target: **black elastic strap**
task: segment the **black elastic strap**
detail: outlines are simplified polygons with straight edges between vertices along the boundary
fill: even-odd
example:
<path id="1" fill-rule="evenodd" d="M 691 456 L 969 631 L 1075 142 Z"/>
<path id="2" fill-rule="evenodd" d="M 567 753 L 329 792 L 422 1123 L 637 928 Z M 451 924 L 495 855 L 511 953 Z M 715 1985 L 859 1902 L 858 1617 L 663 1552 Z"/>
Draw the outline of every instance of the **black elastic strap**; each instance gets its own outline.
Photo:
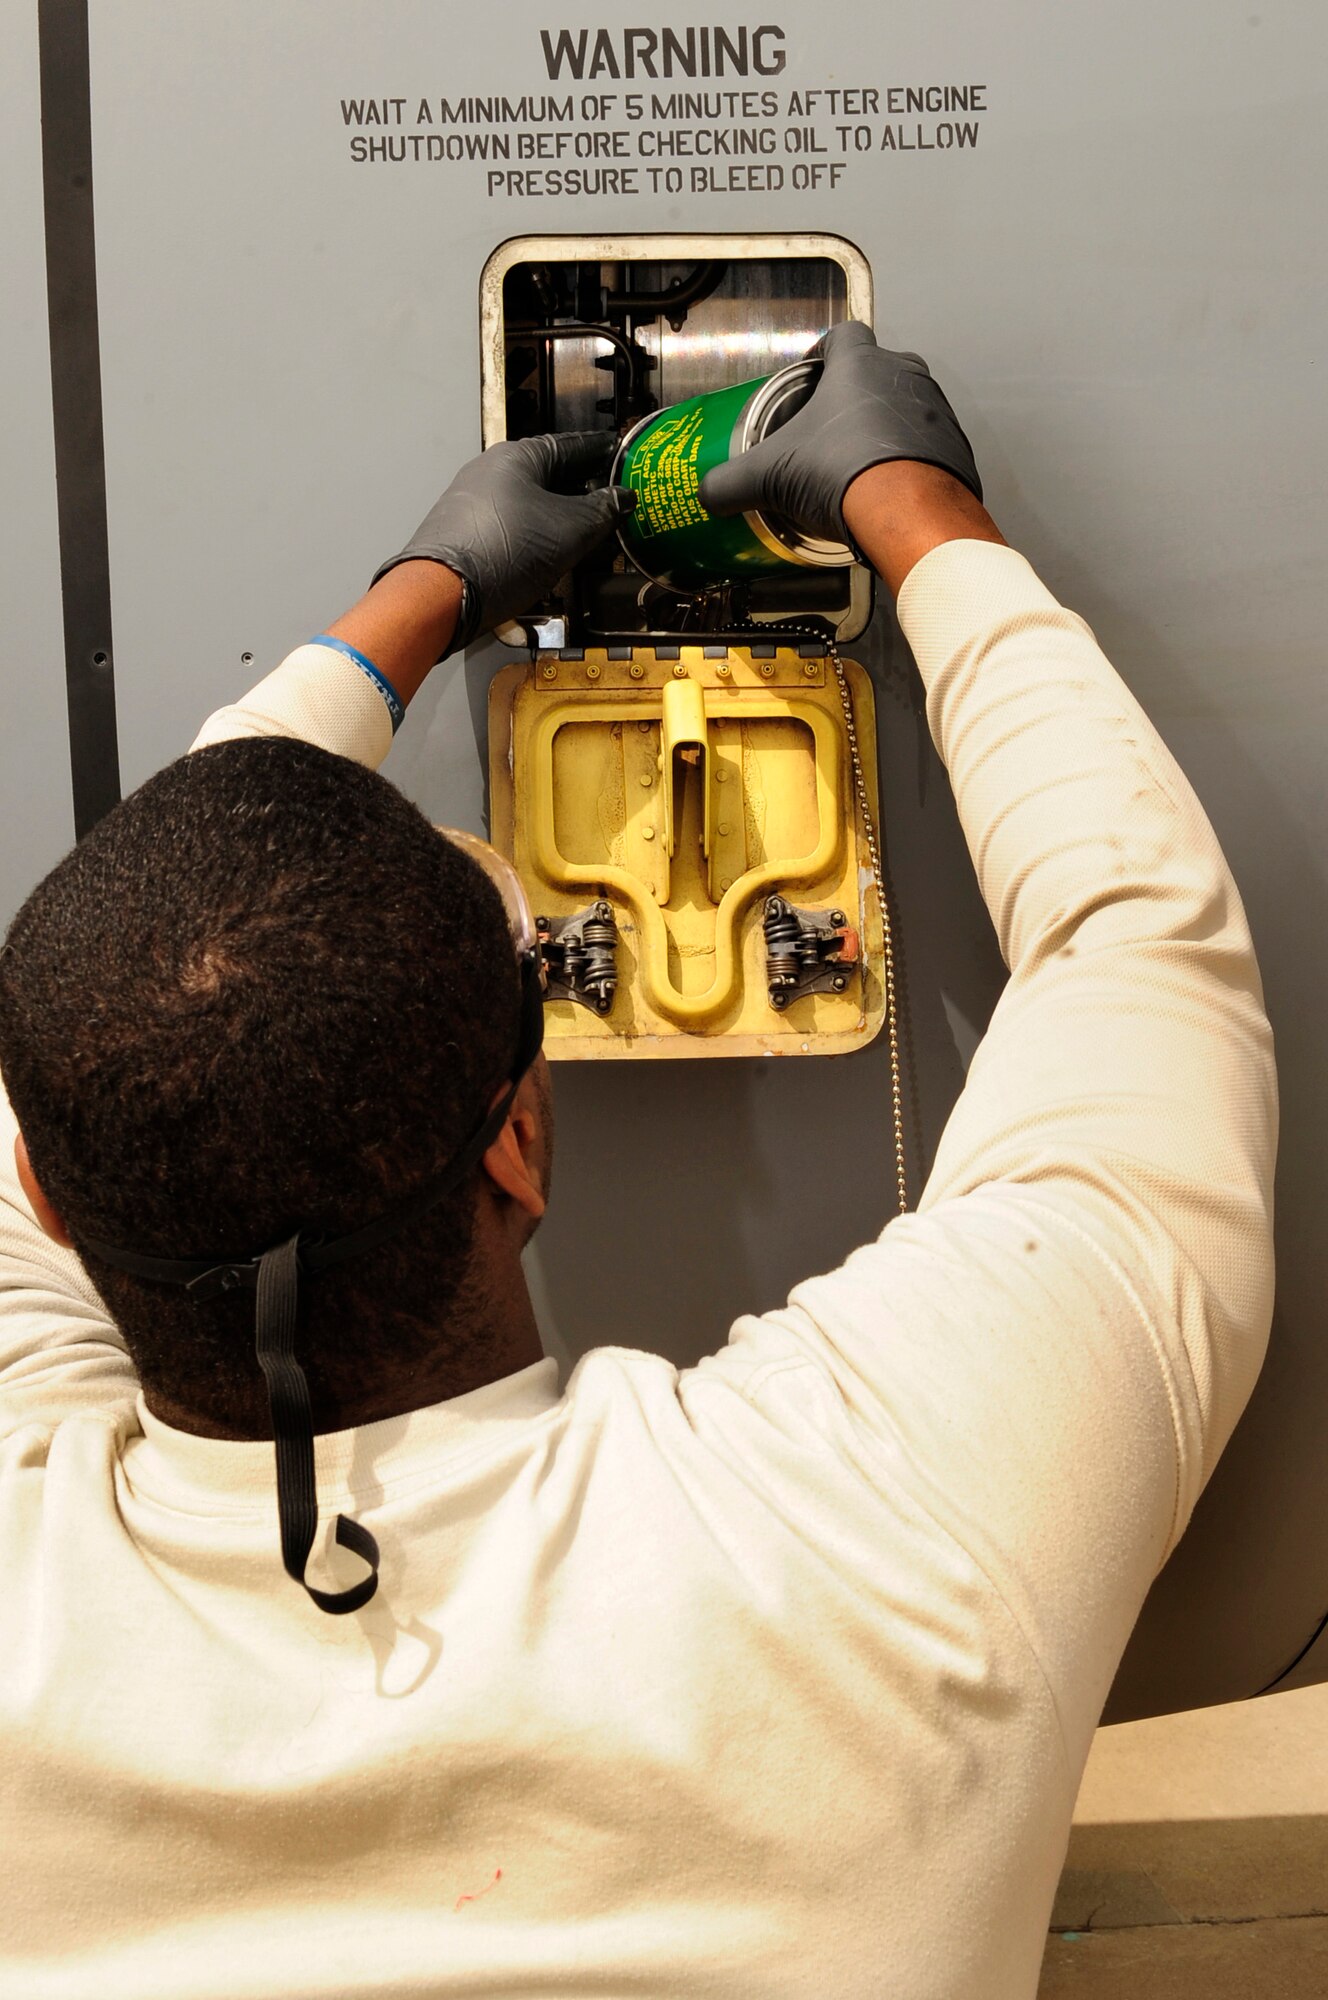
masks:
<path id="1" fill-rule="evenodd" d="M 308 1584 L 305 1573 L 318 1524 L 312 1413 L 307 1381 L 293 1353 L 298 1317 L 299 1235 L 265 1253 L 258 1262 L 255 1349 L 266 1382 L 275 1445 L 279 1524 L 284 1567 L 322 1611 L 335 1615 L 351 1613 L 369 1602 L 376 1592 L 380 1557 L 375 1537 L 361 1525 L 340 1514 L 336 1515 L 336 1542 L 364 1558 L 370 1573 L 357 1584 L 337 1593 L 324 1592 Z"/>

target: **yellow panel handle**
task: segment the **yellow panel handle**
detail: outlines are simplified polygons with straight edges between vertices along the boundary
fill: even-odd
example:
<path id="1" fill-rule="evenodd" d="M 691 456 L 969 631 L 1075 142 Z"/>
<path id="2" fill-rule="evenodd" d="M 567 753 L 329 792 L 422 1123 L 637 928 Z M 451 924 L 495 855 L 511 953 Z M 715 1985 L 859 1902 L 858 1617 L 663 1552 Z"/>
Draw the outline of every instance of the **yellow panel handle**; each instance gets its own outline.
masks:
<path id="1" fill-rule="evenodd" d="M 736 1002 L 739 979 L 738 925 L 748 905 L 764 892 L 796 888 L 841 866 L 845 834 L 843 744 L 835 719 L 823 709 L 763 694 L 739 701 L 730 695 L 712 703 L 711 714 L 740 720 L 795 719 L 810 727 L 813 737 L 819 838 L 811 854 L 768 862 L 741 875 L 716 906 L 716 971 L 711 986 L 702 993 L 685 995 L 668 978 L 668 935 L 661 910 L 634 875 L 615 865 L 594 866 L 569 862 L 558 850 L 554 836 L 554 738 L 567 722 L 621 722 L 626 714 L 622 706 L 609 703 L 552 704 L 537 720 L 530 743 L 535 808 L 529 819 L 530 850 L 537 869 L 551 885 L 572 890 L 594 887 L 614 896 L 631 909 L 642 941 L 641 972 L 644 996 L 656 1012 L 683 1028 L 702 1027 Z M 675 700 L 672 725 L 676 744 L 693 745 L 698 707 L 702 750 L 705 755 L 705 705 L 699 685 L 679 680 L 664 687 L 666 813 L 671 813 L 672 783 L 669 695 L 690 685 L 697 699 Z M 706 822 L 708 835 L 710 803 L 706 784 Z"/>

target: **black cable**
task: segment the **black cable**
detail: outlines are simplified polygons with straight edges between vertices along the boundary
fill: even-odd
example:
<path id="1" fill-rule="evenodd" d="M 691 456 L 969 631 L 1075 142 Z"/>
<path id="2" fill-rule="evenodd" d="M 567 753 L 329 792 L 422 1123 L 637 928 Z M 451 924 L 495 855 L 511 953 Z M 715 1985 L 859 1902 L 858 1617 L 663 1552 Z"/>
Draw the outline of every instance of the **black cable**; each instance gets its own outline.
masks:
<path id="1" fill-rule="evenodd" d="M 1320 1638 L 1328 1628 L 1328 1612 L 1325 1613 L 1305 1644 L 1286 1667 L 1281 1670 L 1267 1685 L 1259 1689 L 1252 1698 L 1256 1699 L 1275 1690 L 1313 1650 Z"/>
<path id="2" fill-rule="evenodd" d="M 605 293 L 604 308 L 607 312 L 642 317 L 685 317 L 687 309 L 711 296 L 728 271 L 726 260 L 707 260 L 698 264 L 686 278 L 674 278 L 662 291 L 628 290 Z"/>

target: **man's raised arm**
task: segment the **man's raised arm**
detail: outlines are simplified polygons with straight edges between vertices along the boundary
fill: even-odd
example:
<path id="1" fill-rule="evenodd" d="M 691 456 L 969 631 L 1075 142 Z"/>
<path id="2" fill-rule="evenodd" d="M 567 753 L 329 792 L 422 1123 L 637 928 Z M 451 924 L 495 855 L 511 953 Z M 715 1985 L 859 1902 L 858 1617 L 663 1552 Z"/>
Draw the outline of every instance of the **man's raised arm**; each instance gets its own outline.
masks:
<path id="1" fill-rule="evenodd" d="M 883 1504 L 905 1493 L 976 1563 L 1034 1652 L 1061 1719 L 1072 1787 L 1121 1651 L 1151 1581 L 1181 1532 L 1257 1378 L 1271 1317 L 1275 1075 L 1256 962 L 1239 896 L 1210 825 L 1183 774 L 1079 617 L 1060 606 L 985 514 L 967 440 L 921 361 L 880 351 L 866 327 L 848 325 L 826 337 L 823 383 L 787 427 L 702 489 L 703 503 L 726 511 L 769 505 L 815 533 L 849 532 L 898 596 L 898 615 L 927 689 L 929 718 L 1010 977 L 946 1129 L 919 1208 L 833 1272 L 797 1287 L 786 1311 L 735 1327 L 728 1370 L 799 1353 L 830 1374 L 878 1464 Z"/>
<path id="2" fill-rule="evenodd" d="M 635 497 L 618 487 L 584 491 L 588 480 L 607 473 L 614 443 L 611 432 L 547 436 L 496 445 L 464 465 L 404 549 L 380 567 L 367 594 L 322 634 L 298 648 L 240 701 L 209 717 L 192 748 L 252 734 L 297 737 L 375 768 L 382 762 L 409 703 L 434 664 L 469 643 L 477 634 L 526 610 L 606 536 Z"/>

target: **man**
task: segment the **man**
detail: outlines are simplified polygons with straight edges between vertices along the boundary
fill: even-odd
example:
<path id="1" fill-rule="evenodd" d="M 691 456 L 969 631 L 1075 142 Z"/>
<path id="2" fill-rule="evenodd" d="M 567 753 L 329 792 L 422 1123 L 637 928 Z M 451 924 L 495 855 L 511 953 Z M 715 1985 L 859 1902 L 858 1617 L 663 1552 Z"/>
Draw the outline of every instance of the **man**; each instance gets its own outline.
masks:
<path id="1" fill-rule="evenodd" d="M 849 325 L 827 338 L 822 383 L 797 419 L 704 490 L 716 512 L 765 504 L 813 534 L 848 533 L 895 594 L 1010 976 L 918 1208 L 690 1371 L 620 1348 L 588 1354 L 562 1394 L 540 1347 L 518 1259 L 547 1199 L 552 1126 L 520 927 L 478 868 L 368 772 L 431 663 L 477 629 L 519 610 L 609 528 L 621 496 L 582 491 L 589 445 L 501 446 L 466 467 L 399 560 L 342 621 L 204 729 L 200 748 L 121 807 L 33 894 L 0 960 L 0 1058 L 25 1136 L 2 1208 L 6 1627 L 0 1691 L 8 1887 L 1 1994 L 39 2000 L 552 1993 L 1003 2000 L 1032 1995 L 1080 1770 L 1117 1661 L 1148 1585 L 1180 1534 L 1257 1375 L 1270 1316 L 1274 1077 L 1256 967 L 1237 892 L 1189 785 L 1079 619 L 1054 601 L 986 515 L 966 440 L 924 366 Z"/>

